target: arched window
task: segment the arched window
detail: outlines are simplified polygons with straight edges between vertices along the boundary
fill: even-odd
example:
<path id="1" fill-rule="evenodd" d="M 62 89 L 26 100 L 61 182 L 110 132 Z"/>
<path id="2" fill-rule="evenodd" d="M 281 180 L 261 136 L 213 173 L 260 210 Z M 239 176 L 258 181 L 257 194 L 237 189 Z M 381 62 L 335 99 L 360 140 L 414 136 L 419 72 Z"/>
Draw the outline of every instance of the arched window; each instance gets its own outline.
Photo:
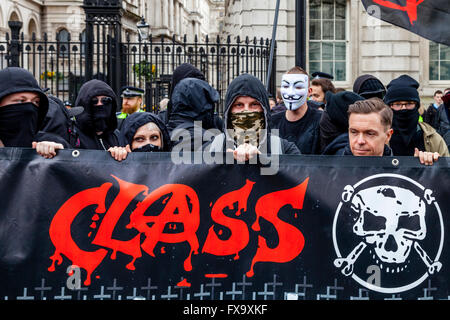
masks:
<path id="1" fill-rule="evenodd" d="M 34 19 L 31 19 L 28 26 L 28 35 L 31 40 L 33 33 L 35 34 L 36 38 L 38 38 L 37 29 L 37 25 Z"/>
<path id="2" fill-rule="evenodd" d="M 81 49 L 81 54 L 84 55 L 86 54 L 86 30 L 83 30 L 80 35 L 80 39 L 81 43 L 80 45 Z"/>
<path id="3" fill-rule="evenodd" d="M 347 9 L 346 0 L 310 0 L 309 11 L 309 73 L 320 71 L 333 75 L 335 81 L 345 81 L 347 78 L 346 66 L 347 56 L 347 33 L 346 29 Z"/>
<path id="4" fill-rule="evenodd" d="M 450 46 L 448 46 L 430 41 L 429 48 L 429 80 L 450 80 Z"/>
<path id="5" fill-rule="evenodd" d="M 60 57 L 64 57 L 68 55 L 69 45 L 69 32 L 65 29 L 61 29 L 57 34 L 57 38 L 56 36 L 58 47 L 58 54 Z"/>

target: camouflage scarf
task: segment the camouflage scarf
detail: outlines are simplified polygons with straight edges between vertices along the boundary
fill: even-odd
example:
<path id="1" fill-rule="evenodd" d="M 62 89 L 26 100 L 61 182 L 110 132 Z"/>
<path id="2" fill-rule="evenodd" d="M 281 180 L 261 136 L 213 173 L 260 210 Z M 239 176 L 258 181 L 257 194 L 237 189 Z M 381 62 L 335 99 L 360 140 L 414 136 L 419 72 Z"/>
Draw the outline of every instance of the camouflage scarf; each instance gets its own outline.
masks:
<path id="1" fill-rule="evenodd" d="M 230 120 L 232 132 L 231 136 L 233 137 L 238 146 L 244 143 L 248 143 L 258 147 L 261 131 L 263 129 L 265 129 L 265 121 L 264 112 L 241 112 L 237 113 L 230 113 Z"/>

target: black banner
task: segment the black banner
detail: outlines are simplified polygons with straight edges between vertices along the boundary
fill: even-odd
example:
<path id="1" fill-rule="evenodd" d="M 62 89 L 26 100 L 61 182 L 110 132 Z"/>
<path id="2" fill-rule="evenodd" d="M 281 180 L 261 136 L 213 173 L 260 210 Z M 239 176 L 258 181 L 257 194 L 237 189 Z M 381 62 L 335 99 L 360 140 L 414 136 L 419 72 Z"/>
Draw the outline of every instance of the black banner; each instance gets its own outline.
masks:
<path id="1" fill-rule="evenodd" d="M 448 0 L 361 0 L 368 14 L 374 17 L 408 30 L 425 38 L 446 45 L 450 45 L 450 35 L 448 27 L 448 23 L 450 20 L 450 8 Z"/>
<path id="2" fill-rule="evenodd" d="M 125 162 L 116 162 L 105 152 L 63 150 L 53 159 L 44 159 L 30 149 L 2 148 L 0 155 L 0 300 L 249 300 L 446 299 L 450 296 L 449 285 L 450 250 L 447 238 L 450 191 L 450 158 L 442 158 L 432 166 L 420 165 L 418 159 L 402 157 L 364 158 L 360 157 L 280 156 L 278 172 L 274 175 L 262 175 L 259 164 L 174 164 L 169 153 L 131 153 Z"/>

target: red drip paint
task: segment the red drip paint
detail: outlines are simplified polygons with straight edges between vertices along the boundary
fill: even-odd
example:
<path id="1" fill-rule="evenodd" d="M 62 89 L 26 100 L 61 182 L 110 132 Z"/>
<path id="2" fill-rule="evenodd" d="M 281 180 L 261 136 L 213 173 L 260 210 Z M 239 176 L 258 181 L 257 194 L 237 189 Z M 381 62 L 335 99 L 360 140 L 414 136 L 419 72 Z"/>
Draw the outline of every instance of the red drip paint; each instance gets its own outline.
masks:
<path id="1" fill-rule="evenodd" d="M 210 227 L 202 252 L 219 256 L 234 255 L 246 247 L 249 241 L 249 232 L 247 224 L 244 221 L 226 216 L 222 211 L 226 208 L 233 209 L 236 202 L 238 206 L 236 216 L 239 216 L 240 213 L 247 210 L 247 201 L 254 184 L 251 180 L 246 180 L 246 184 L 240 189 L 228 193 L 219 198 L 214 205 L 211 211 L 211 217 L 215 223 L 219 224 L 226 227 L 232 232 L 228 239 L 224 240 L 219 239 L 212 226 Z M 222 235 L 221 231 L 219 231 L 219 235 Z"/>
<path id="2" fill-rule="evenodd" d="M 278 214 L 279 210 L 286 205 L 290 205 L 294 209 L 302 209 L 305 196 L 309 177 L 303 183 L 291 189 L 284 190 L 270 193 L 260 198 L 257 202 L 255 208 L 257 218 L 252 228 L 255 232 L 260 230 L 259 220 L 262 218 L 273 224 L 277 231 L 279 240 L 276 248 L 269 248 L 266 241 L 262 236 L 258 236 L 258 248 L 252 262 L 251 267 L 247 274 L 248 278 L 254 276 L 254 266 L 256 262 L 270 262 L 285 263 L 290 261 L 299 255 L 303 249 L 305 241 L 302 232 L 295 227 L 279 219 Z"/>
<path id="3" fill-rule="evenodd" d="M 98 221 L 100 218 L 98 214 L 95 214 L 92 218 L 93 221 Z"/>
<path id="4" fill-rule="evenodd" d="M 184 279 L 178 283 L 177 284 L 178 287 L 191 287 L 191 283 L 188 282 L 187 279 Z"/>
<path id="5" fill-rule="evenodd" d="M 93 222 L 92 224 L 91 222 L 90 228 L 95 229 L 97 227 L 95 222 Z"/>
<path id="6" fill-rule="evenodd" d="M 207 278 L 227 278 L 228 276 L 228 274 L 205 274 L 204 276 Z"/>

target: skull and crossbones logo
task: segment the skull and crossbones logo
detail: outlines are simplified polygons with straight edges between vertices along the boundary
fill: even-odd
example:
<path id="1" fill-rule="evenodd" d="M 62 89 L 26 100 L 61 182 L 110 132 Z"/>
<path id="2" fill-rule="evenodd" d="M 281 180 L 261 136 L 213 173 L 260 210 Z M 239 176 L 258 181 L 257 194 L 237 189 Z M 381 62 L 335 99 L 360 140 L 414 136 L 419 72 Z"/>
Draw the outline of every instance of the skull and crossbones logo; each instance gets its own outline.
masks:
<path id="1" fill-rule="evenodd" d="M 427 226 L 426 222 L 427 212 L 427 207 L 436 203 L 431 190 L 423 188 L 421 196 L 406 188 L 393 185 L 381 184 L 356 191 L 354 186 L 348 185 L 343 189 L 341 205 L 347 204 L 353 214 L 351 233 L 354 238 L 359 239 L 357 245 L 345 256 L 338 255 L 334 262 L 335 267 L 339 268 L 344 276 L 353 276 L 355 264 L 363 252 L 370 251 L 369 255 L 384 273 L 393 275 L 401 273 L 408 268 L 411 255 L 416 254 L 425 265 L 427 274 L 431 275 L 441 271 L 442 265 L 438 256 L 432 259 L 421 243 L 427 236 Z"/>

